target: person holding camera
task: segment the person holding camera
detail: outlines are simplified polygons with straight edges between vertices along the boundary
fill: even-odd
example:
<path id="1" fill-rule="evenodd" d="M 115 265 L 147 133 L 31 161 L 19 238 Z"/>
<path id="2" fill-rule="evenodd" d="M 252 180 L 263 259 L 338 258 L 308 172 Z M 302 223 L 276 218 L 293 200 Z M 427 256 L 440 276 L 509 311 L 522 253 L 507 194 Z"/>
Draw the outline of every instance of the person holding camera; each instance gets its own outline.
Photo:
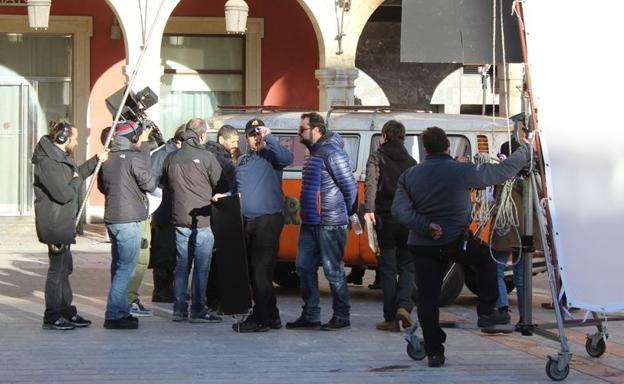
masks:
<path id="1" fill-rule="evenodd" d="M 75 223 L 79 208 L 79 200 L 84 180 L 94 172 L 99 160 L 105 162 L 108 157 L 108 151 L 104 150 L 78 167 L 71 154 L 78 144 L 79 134 L 77 128 L 66 122 L 51 123 L 49 134 L 40 139 L 33 153 L 32 160 L 34 167 L 35 222 L 37 235 L 40 242 L 48 245 L 49 264 L 45 286 L 45 308 L 42 329 L 69 330 L 78 327 L 87 327 L 92 323 L 77 313 L 76 307 L 72 305 L 73 296 L 69 276 L 73 270 L 73 262 L 70 246 L 75 243 L 76 230 Z"/>
<path id="2" fill-rule="evenodd" d="M 423 330 L 424 345 L 430 367 L 440 367 L 445 363 L 444 346 L 446 335 L 439 326 L 439 297 L 444 274 L 449 263 L 453 262 L 475 266 L 479 291 L 479 301 L 477 308 L 479 327 L 486 328 L 509 323 L 509 319 L 493 309 L 498 295 L 496 266 L 489 254 L 488 245 L 475 241 L 469 241 L 466 235 L 471 215 L 471 188 L 482 188 L 500 183 L 516 175 L 529 162 L 530 150 L 526 140 L 514 154 L 499 164 L 478 164 L 456 161 L 450 155 L 450 143 L 444 131 L 438 127 L 429 127 L 420 135 L 427 155 L 423 162 L 407 170 L 400 176 L 392 206 L 392 214 L 395 219 L 410 229 L 408 244 L 414 262 L 419 294 L 417 306 L 418 319 Z"/>
<path id="3" fill-rule="evenodd" d="M 130 308 L 127 295 L 129 283 L 134 273 L 142 243 L 141 223 L 148 219 L 148 209 L 146 192 L 152 192 L 158 187 L 158 181 L 150 166 L 149 136 L 151 132 L 151 128 L 143 129 L 135 121 L 120 121 L 117 125 L 111 147 L 110 159 L 104 164 L 98 177 L 98 189 L 105 195 L 105 208 L 104 219 L 111 242 L 111 286 L 108 297 L 104 325 L 106 329 L 138 329 L 138 319 L 130 314 Z"/>
<path id="4" fill-rule="evenodd" d="M 282 173 L 284 168 L 293 162 L 293 154 L 282 145 L 260 119 L 253 119 L 247 122 L 245 130 L 248 152 L 237 159 L 233 192 L 240 192 L 243 215 L 245 241 L 249 263 L 254 304 L 252 315 L 240 324 L 234 324 L 232 327 L 235 332 L 264 332 L 270 329 L 278 329 L 282 327 L 273 286 L 273 275 L 278 253 L 280 236 L 284 225 L 283 208 Z M 220 198 L 223 194 L 217 194 L 214 199 Z"/>

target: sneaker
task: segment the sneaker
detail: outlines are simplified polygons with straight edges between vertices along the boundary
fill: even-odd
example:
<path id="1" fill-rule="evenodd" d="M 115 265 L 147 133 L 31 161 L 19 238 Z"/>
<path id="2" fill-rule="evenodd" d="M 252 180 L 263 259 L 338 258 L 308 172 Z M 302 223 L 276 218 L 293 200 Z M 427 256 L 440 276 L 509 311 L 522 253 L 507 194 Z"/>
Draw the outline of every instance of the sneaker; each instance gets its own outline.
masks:
<path id="1" fill-rule="evenodd" d="M 329 322 L 322 325 L 320 329 L 322 330 L 329 331 L 337 330 L 345 328 L 350 328 L 350 321 L 347 319 L 340 319 L 335 316 L 331 318 Z"/>
<path id="2" fill-rule="evenodd" d="M 443 354 L 441 355 L 428 356 L 428 366 L 431 367 L 440 367 L 444 365 L 445 361 L 445 357 Z"/>
<path id="3" fill-rule="evenodd" d="M 172 317 L 172 321 L 177 322 L 184 321 L 188 320 L 188 313 L 185 313 L 174 311 Z"/>
<path id="4" fill-rule="evenodd" d="M 130 314 L 123 318 L 126 320 L 136 322 L 138 323 L 138 318 L 133 316 Z"/>
<path id="5" fill-rule="evenodd" d="M 42 326 L 43 329 L 50 330 L 71 330 L 77 328 L 75 327 L 77 326 L 61 317 L 55 321 L 51 323 L 44 322 Z"/>
<path id="6" fill-rule="evenodd" d="M 286 328 L 289 329 L 308 329 L 317 328 L 321 326 L 321 322 L 319 321 L 310 321 L 303 319 L 301 317 L 292 322 L 287 322 L 286 324 Z"/>
<path id="7" fill-rule="evenodd" d="M 152 310 L 147 308 L 143 306 L 139 299 L 135 299 L 131 304 L 130 310 L 130 314 L 136 317 L 150 317 L 154 314 L 152 314 Z"/>
<path id="8" fill-rule="evenodd" d="M 196 315 L 191 315 L 189 321 L 192 323 L 218 323 L 222 322 L 222 318 L 209 312 L 203 312 Z"/>
<path id="9" fill-rule="evenodd" d="M 381 321 L 376 324 L 376 328 L 377 330 L 393 332 L 400 332 L 399 320 L 384 320 L 382 321 Z"/>
<path id="10" fill-rule="evenodd" d="M 69 322 L 75 326 L 76 327 L 89 327 L 92 323 L 90 320 L 86 319 L 81 316 L 77 314 L 69 318 Z"/>
<path id="11" fill-rule="evenodd" d="M 139 325 L 138 323 L 138 319 L 134 320 L 131 320 L 126 317 L 125 318 L 109 320 L 105 320 L 104 325 L 104 329 L 116 329 L 120 330 L 131 329 L 137 329 Z"/>
<path id="12" fill-rule="evenodd" d="M 242 333 L 261 332 L 266 332 L 270 329 L 269 325 L 263 324 L 256 322 L 253 318 L 249 317 L 244 322 L 240 323 L 236 323 L 231 326 L 234 332 Z"/>
<path id="13" fill-rule="evenodd" d="M 396 316 L 397 320 L 401 321 L 403 328 L 407 328 L 411 327 L 414 323 L 410 313 L 407 309 L 399 307 L 396 313 Z"/>
<path id="14" fill-rule="evenodd" d="M 505 325 L 510 323 L 510 315 L 506 312 L 503 313 L 496 310 L 489 315 L 479 315 L 477 324 L 479 328 L 484 328 L 493 327 L 497 325 Z"/>
<path id="15" fill-rule="evenodd" d="M 280 318 L 274 318 L 276 319 L 271 319 L 269 322 L 269 327 L 274 330 L 281 329 L 282 327 L 282 323 Z"/>

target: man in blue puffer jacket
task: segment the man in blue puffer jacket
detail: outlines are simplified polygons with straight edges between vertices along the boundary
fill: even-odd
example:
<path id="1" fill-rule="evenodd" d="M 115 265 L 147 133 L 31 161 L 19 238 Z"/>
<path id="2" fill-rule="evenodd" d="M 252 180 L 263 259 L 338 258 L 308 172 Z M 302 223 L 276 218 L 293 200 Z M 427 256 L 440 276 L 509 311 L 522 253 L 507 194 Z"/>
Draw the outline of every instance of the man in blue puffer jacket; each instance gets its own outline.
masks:
<path id="1" fill-rule="evenodd" d="M 296 267 L 301 283 L 302 298 L 304 302 L 302 314 L 296 321 L 287 323 L 286 327 L 291 329 L 302 328 L 315 328 L 320 326 L 322 330 L 336 330 L 350 326 L 350 305 L 343 260 L 347 231 L 348 216 L 357 210 L 357 184 L 352 172 L 351 162 L 345 150 L 342 138 L 336 133 L 328 132 L 323 119 L 318 113 L 306 113 L 301 116 L 301 123 L 299 131 L 300 141 L 309 149 L 310 154 L 303 167 L 302 187 L 300 199 L 302 224 L 299 235 Z M 333 300 L 333 316 L 329 322 L 321 326 L 319 300 L 318 275 L 318 266 L 321 261 L 325 275 L 330 284 Z"/>

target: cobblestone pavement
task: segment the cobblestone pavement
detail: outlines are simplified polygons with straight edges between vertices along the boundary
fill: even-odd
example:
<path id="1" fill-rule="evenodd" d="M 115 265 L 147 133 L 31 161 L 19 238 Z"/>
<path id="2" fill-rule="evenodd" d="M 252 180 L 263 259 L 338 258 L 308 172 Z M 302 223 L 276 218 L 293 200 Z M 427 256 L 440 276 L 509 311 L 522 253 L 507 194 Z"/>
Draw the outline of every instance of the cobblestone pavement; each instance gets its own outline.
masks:
<path id="1" fill-rule="evenodd" d="M 384 333 L 374 329 L 375 322 L 381 319 L 381 293 L 365 288 L 372 280 L 372 273 L 367 271 L 363 287 L 350 287 L 352 303 L 352 329 L 335 332 L 278 330 L 256 334 L 234 334 L 230 328 L 233 320 L 225 318 L 222 324 L 171 323 L 171 304 L 151 304 L 149 298 L 152 287 L 151 276 L 147 273 L 142 289 L 144 303 L 154 309 L 154 317 L 140 319 L 140 328 L 135 331 L 114 331 L 102 329 L 104 308 L 109 284 L 109 244 L 104 242 L 98 227 L 92 226 L 73 249 L 75 268 L 71 279 L 74 291 L 74 301 L 82 314 L 94 321 L 92 328 L 64 331 L 42 331 L 43 291 L 47 262 L 46 248 L 37 242 L 32 222 L 2 219 L 0 226 L 0 383 L 71 383 L 78 382 L 101 383 L 356 383 L 550 383 L 545 373 L 546 355 L 558 352 L 558 344 L 537 336 L 523 337 L 517 334 L 488 336 L 473 330 L 448 329 L 447 364 L 441 369 L 428 368 L 423 361 L 412 361 L 405 352 L 406 344 L 399 333 Z M 593 332 L 592 328 L 566 329 L 574 355 L 567 383 L 624 383 L 624 326 L 620 322 L 609 323 L 609 338 L 606 354 L 599 359 L 589 358 L 584 349 L 585 332 Z M 475 297 L 466 290 L 453 306 L 442 309 L 442 318 L 448 320 L 475 321 Z M 301 303 L 298 292 L 278 289 L 278 302 L 283 322 L 298 317 Z M 547 300 L 543 275 L 536 279 L 534 297 L 536 321 L 550 321 L 554 319 L 552 312 L 541 309 L 538 304 Z M 331 303 L 328 288 L 321 273 L 323 320 L 330 318 Z"/>

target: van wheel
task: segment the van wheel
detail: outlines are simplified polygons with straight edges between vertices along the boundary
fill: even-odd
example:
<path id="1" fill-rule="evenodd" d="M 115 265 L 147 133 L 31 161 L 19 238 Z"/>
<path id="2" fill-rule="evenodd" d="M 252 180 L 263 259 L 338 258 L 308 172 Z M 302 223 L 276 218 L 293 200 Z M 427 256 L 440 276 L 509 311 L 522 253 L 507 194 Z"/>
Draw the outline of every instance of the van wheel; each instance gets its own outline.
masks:
<path id="1" fill-rule="evenodd" d="M 442 285 L 439 300 L 439 305 L 442 307 L 447 306 L 453 303 L 462 291 L 464 283 L 464 273 L 463 268 L 459 265 L 451 263 L 445 272 L 445 276 L 449 273 L 449 269 L 453 268 L 452 270 Z"/>
<path id="2" fill-rule="evenodd" d="M 476 279 L 476 272 L 469 266 L 464 267 L 465 279 L 465 283 L 468 289 L 474 294 L 478 296 L 479 292 L 478 285 Z M 515 287 L 512 276 L 508 278 L 505 278 L 505 282 L 506 288 L 508 294 L 512 292 Z"/>
<path id="3" fill-rule="evenodd" d="M 299 288 L 300 284 L 299 278 L 296 273 L 296 269 L 294 263 L 288 263 L 278 262 L 275 267 L 273 281 L 281 287 L 290 289 Z"/>

